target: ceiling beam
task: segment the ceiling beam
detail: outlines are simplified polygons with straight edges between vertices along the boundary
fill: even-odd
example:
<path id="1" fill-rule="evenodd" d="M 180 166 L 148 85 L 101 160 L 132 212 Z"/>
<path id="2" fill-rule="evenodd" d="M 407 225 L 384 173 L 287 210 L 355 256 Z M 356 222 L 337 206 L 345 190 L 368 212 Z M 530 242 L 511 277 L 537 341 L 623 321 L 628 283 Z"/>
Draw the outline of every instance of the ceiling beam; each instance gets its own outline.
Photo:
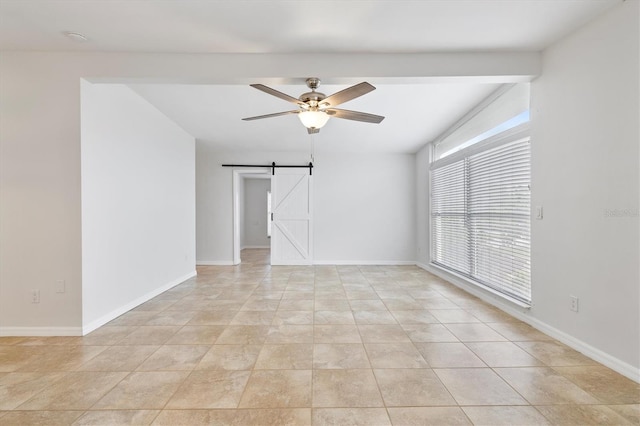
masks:
<path id="1" fill-rule="evenodd" d="M 77 60 L 85 70 L 81 71 L 84 78 L 95 83 L 170 83 L 193 84 L 246 84 L 259 81 L 265 84 L 303 84 L 306 77 L 315 76 L 322 78 L 324 84 L 350 84 L 369 78 L 384 84 L 417 84 L 435 82 L 513 83 L 530 81 L 541 73 L 540 52 L 393 54 L 178 54 L 93 53 L 50 53 L 62 59 L 68 54 L 70 60 Z M 30 53 L 7 52 L 8 55 L 29 55 Z"/>

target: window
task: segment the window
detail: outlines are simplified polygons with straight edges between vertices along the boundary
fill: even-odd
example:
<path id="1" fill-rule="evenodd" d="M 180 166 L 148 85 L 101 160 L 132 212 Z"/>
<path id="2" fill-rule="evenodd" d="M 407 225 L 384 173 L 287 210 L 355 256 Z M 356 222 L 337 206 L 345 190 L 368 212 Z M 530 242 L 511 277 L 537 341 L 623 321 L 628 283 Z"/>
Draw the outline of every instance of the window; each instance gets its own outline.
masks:
<path id="1" fill-rule="evenodd" d="M 440 159 L 452 154 L 507 130 L 529 121 L 529 112 L 530 86 L 527 82 L 518 84 L 506 84 L 502 85 L 463 117 L 446 132 L 434 143 L 435 147 L 434 159 Z"/>
<path id="2" fill-rule="evenodd" d="M 529 121 L 529 111 L 528 109 L 506 121 L 465 142 L 458 145 L 448 151 L 442 153 L 440 157 L 444 157 L 461 150 L 474 144 L 487 139 L 492 136 L 513 128 L 521 124 Z"/>
<path id="3" fill-rule="evenodd" d="M 531 304 L 530 259 L 530 151 L 528 126 L 524 124 L 434 162 L 431 167 L 431 209 L 432 263 L 460 274 L 479 284 L 526 304 Z"/>

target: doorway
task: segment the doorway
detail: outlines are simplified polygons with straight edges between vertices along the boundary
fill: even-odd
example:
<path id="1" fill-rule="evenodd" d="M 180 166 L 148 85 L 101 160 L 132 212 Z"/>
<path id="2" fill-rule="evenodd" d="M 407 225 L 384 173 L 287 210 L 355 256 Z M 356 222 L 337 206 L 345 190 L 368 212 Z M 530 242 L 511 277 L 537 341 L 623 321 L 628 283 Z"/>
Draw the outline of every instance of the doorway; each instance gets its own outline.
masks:
<path id="1" fill-rule="evenodd" d="M 267 235 L 267 220 L 270 219 L 267 207 L 267 190 L 270 191 L 271 175 L 266 169 L 242 169 L 244 170 L 233 170 L 233 264 L 238 266 L 242 261 L 242 249 L 270 249 L 270 239 Z"/>
<path id="2" fill-rule="evenodd" d="M 267 179 L 251 177 L 245 177 L 243 180 L 243 200 L 241 201 L 240 214 L 241 225 L 240 230 L 240 241 L 241 251 L 247 249 L 270 249 L 270 217 L 269 202 L 271 186 L 271 180 Z"/>

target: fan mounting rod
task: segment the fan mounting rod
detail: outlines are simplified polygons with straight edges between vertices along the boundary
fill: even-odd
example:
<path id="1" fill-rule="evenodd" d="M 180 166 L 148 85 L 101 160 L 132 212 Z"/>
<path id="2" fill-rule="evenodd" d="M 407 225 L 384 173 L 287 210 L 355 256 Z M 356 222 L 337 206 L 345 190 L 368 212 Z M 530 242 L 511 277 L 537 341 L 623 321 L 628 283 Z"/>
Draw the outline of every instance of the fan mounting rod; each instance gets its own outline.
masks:
<path id="1" fill-rule="evenodd" d="M 319 86 L 321 82 L 320 78 L 312 77 L 306 79 L 306 85 L 313 91 L 315 91 Z"/>

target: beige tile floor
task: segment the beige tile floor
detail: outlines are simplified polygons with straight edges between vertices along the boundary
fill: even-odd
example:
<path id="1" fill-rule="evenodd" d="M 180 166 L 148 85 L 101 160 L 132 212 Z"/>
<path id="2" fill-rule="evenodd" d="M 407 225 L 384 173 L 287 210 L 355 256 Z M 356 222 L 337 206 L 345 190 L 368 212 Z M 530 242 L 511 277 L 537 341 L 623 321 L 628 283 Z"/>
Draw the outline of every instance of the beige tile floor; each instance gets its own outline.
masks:
<path id="1" fill-rule="evenodd" d="M 243 251 L 243 263 L 236 267 L 200 267 L 198 276 L 153 299 L 84 337 L 0 337 L 0 425 L 110 425 L 117 424 L 196 425 L 201 424 L 272 425 L 423 425 L 427 424 L 534 425 L 640 424 L 640 386 L 592 360 L 418 268 L 406 266 L 349 266 L 269 267 L 267 250 Z"/>

